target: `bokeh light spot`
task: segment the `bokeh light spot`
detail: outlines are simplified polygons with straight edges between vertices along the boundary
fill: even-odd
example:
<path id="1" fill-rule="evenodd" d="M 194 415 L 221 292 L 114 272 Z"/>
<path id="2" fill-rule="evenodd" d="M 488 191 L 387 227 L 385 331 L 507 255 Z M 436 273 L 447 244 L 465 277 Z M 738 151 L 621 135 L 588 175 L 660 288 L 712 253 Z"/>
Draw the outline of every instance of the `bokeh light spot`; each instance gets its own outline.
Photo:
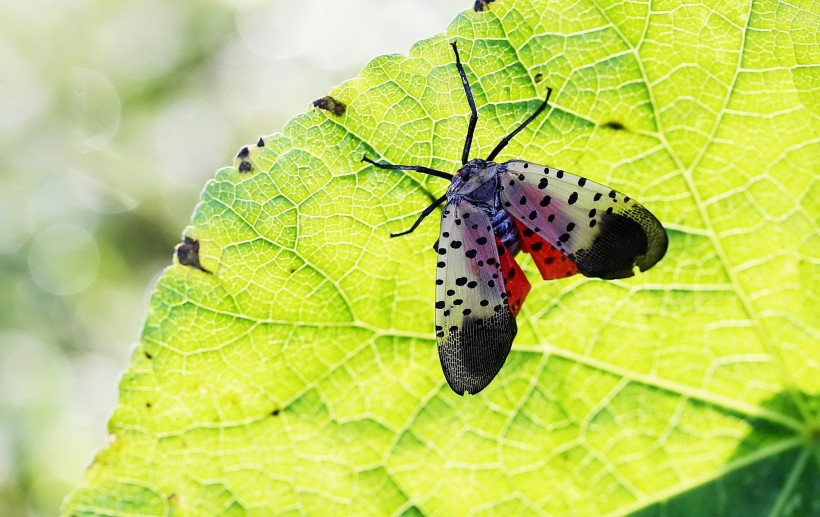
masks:
<path id="1" fill-rule="evenodd" d="M 153 137 L 153 147 L 156 160 L 169 174 L 167 178 L 187 183 L 191 178 L 204 178 L 212 175 L 213 170 L 224 164 L 226 156 L 229 152 L 227 143 L 228 135 L 224 118 L 211 104 L 195 100 L 181 100 L 163 111 L 157 120 Z"/>
<path id="2" fill-rule="evenodd" d="M 99 150 L 104 148 L 116 133 L 120 123 L 120 99 L 116 89 L 106 77 L 93 70 L 78 68 L 71 72 L 71 105 L 74 122 L 73 126 L 77 134 L 78 140 L 85 147 L 92 150 Z"/>
<path id="3" fill-rule="evenodd" d="M 88 288 L 96 277 L 99 267 L 99 250 L 95 240 L 86 230 L 77 226 L 58 224 L 45 229 L 37 235 L 29 253 L 29 266 L 32 277 L 41 288 L 55 295 L 68 295 L 78 293 Z"/>

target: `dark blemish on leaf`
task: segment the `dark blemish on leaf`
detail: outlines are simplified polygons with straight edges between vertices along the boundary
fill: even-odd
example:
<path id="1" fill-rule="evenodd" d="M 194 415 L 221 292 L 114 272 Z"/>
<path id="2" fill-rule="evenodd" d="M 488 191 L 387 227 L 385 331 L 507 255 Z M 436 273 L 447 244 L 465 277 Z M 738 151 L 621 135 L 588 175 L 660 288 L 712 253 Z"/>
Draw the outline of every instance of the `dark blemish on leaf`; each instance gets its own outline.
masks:
<path id="1" fill-rule="evenodd" d="M 240 172 L 245 173 L 250 172 L 252 169 L 252 164 L 248 161 L 244 161 L 244 160 L 240 162 L 238 169 Z"/>
<path id="2" fill-rule="evenodd" d="M 326 96 L 313 102 L 313 106 L 330 112 L 337 116 L 340 116 L 344 114 L 346 109 L 346 105 L 340 101 L 330 96 Z"/>
<path id="3" fill-rule="evenodd" d="M 143 351 L 144 355 L 147 359 L 152 360 L 154 356 L 147 351 Z"/>
<path id="4" fill-rule="evenodd" d="M 150 409 L 152 406 L 153 405 L 149 402 L 146 402 L 145 405 L 145 407 Z"/>
<path id="5" fill-rule="evenodd" d="M 272 417 L 273 416 L 278 416 L 280 413 L 281 411 L 278 407 L 271 412 Z"/>
<path id="6" fill-rule="evenodd" d="M 534 77 L 534 82 L 536 83 L 540 83 L 543 79 L 543 74 L 541 73 L 537 73 Z"/>
<path id="7" fill-rule="evenodd" d="M 259 139 L 256 145 L 258 146 L 256 147 L 264 147 L 265 145 L 264 139 L 260 138 Z"/>
<path id="8" fill-rule="evenodd" d="M 485 11 L 489 9 L 489 4 L 496 0 L 476 0 L 473 7 L 475 12 L 480 12 Z"/>
<path id="9" fill-rule="evenodd" d="M 246 159 L 249 155 L 249 150 L 247 146 L 245 146 L 238 152 L 237 157 L 238 159 L 242 160 Z"/>
<path id="10" fill-rule="evenodd" d="M 207 273 L 211 273 L 203 268 L 199 259 L 199 242 L 196 240 L 186 236 L 183 242 L 178 245 L 176 249 L 177 259 L 181 265 L 193 267 Z"/>
<path id="11" fill-rule="evenodd" d="M 614 130 L 624 130 L 625 128 L 624 124 L 620 122 L 616 121 L 612 120 L 614 121 L 609 121 L 603 124 L 603 126 Z"/>

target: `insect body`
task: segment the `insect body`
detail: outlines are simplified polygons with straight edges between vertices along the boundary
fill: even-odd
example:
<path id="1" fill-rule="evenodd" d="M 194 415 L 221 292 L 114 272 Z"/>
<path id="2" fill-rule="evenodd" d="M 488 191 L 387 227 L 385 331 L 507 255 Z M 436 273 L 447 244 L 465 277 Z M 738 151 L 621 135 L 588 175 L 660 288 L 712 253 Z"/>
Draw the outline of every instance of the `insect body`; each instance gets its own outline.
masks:
<path id="1" fill-rule="evenodd" d="M 437 207 L 444 202 L 439 239 L 435 247 L 438 257 L 437 265 L 435 330 L 441 364 L 447 381 L 456 394 L 477 393 L 489 384 L 504 364 L 517 331 L 516 318 L 531 286 L 513 257 L 521 250 L 531 254 L 543 278 L 549 280 L 581 273 L 589 277 L 612 279 L 633 276 L 636 265 L 643 272 L 659 261 L 667 249 L 667 235 L 659 221 L 647 210 L 631 198 L 597 183 L 561 170 L 520 160 L 497 163 L 493 160 L 512 138 L 540 114 L 547 106 L 551 91 L 533 114 L 499 143 L 486 160 L 468 158 L 478 113 L 455 43 L 452 43 L 457 66 L 472 113 L 462 156 L 462 166 L 455 175 L 421 166 L 379 164 L 365 157 L 364 161 L 381 168 L 415 171 L 451 180 L 448 191 L 423 211 L 411 228 L 392 237 L 411 233 Z"/>

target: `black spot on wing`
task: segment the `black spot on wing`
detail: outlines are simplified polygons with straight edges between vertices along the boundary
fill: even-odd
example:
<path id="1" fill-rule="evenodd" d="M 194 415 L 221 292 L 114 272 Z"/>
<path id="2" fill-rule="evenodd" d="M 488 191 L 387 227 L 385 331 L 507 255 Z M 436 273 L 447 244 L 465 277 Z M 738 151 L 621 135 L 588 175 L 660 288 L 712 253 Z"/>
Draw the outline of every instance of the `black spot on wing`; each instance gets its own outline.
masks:
<path id="1" fill-rule="evenodd" d="M 511 348 L 512 342 L 517 332 L 517 327 L 515 319 L 507 306 L 504 305 L 490 317 L 485 319 L 465 316 L 461 326 L 451 330 L 446 340 L 439 343 L 438 350 L 444 375 L 452 390 L 460 395 L 465 393 L 476 394 L 486 387 L 498 373 L 504 364 Z"/>

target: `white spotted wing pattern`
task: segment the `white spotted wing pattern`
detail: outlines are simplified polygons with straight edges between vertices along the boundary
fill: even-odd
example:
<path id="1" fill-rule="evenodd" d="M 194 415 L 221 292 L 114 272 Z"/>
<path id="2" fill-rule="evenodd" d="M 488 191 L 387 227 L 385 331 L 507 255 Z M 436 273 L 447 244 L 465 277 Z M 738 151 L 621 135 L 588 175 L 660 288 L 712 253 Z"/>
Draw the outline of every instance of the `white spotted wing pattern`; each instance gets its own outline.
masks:
<path id="1" fill-rule="evenodd" d="M 478 392 L 492 380 L 504 364 L 517 331 L 516 320 L 509 307 L 497 247 L 489 216 L 466 201 L 456 198 L 444 207 L 438 244 L 438 262 L 436 286 L 436 335 L 440 360 L 445 376 L 453 390 L 458 394 Z"/>
<path id="2" fill-rule="evenodd" d="M 633 275 L 636 265 L 642 272 L 655 264 L 665 253 L 667 246 L 667 234 L 659 221 L 648 210 L 631 198 L 600 184 L 562 170 L 519 160 L 504 162 L 501 167 L 500 195 L 503 209 L 575 263 L 579 271 L 586 276 L 607 279 L 625 278 Z"/>

